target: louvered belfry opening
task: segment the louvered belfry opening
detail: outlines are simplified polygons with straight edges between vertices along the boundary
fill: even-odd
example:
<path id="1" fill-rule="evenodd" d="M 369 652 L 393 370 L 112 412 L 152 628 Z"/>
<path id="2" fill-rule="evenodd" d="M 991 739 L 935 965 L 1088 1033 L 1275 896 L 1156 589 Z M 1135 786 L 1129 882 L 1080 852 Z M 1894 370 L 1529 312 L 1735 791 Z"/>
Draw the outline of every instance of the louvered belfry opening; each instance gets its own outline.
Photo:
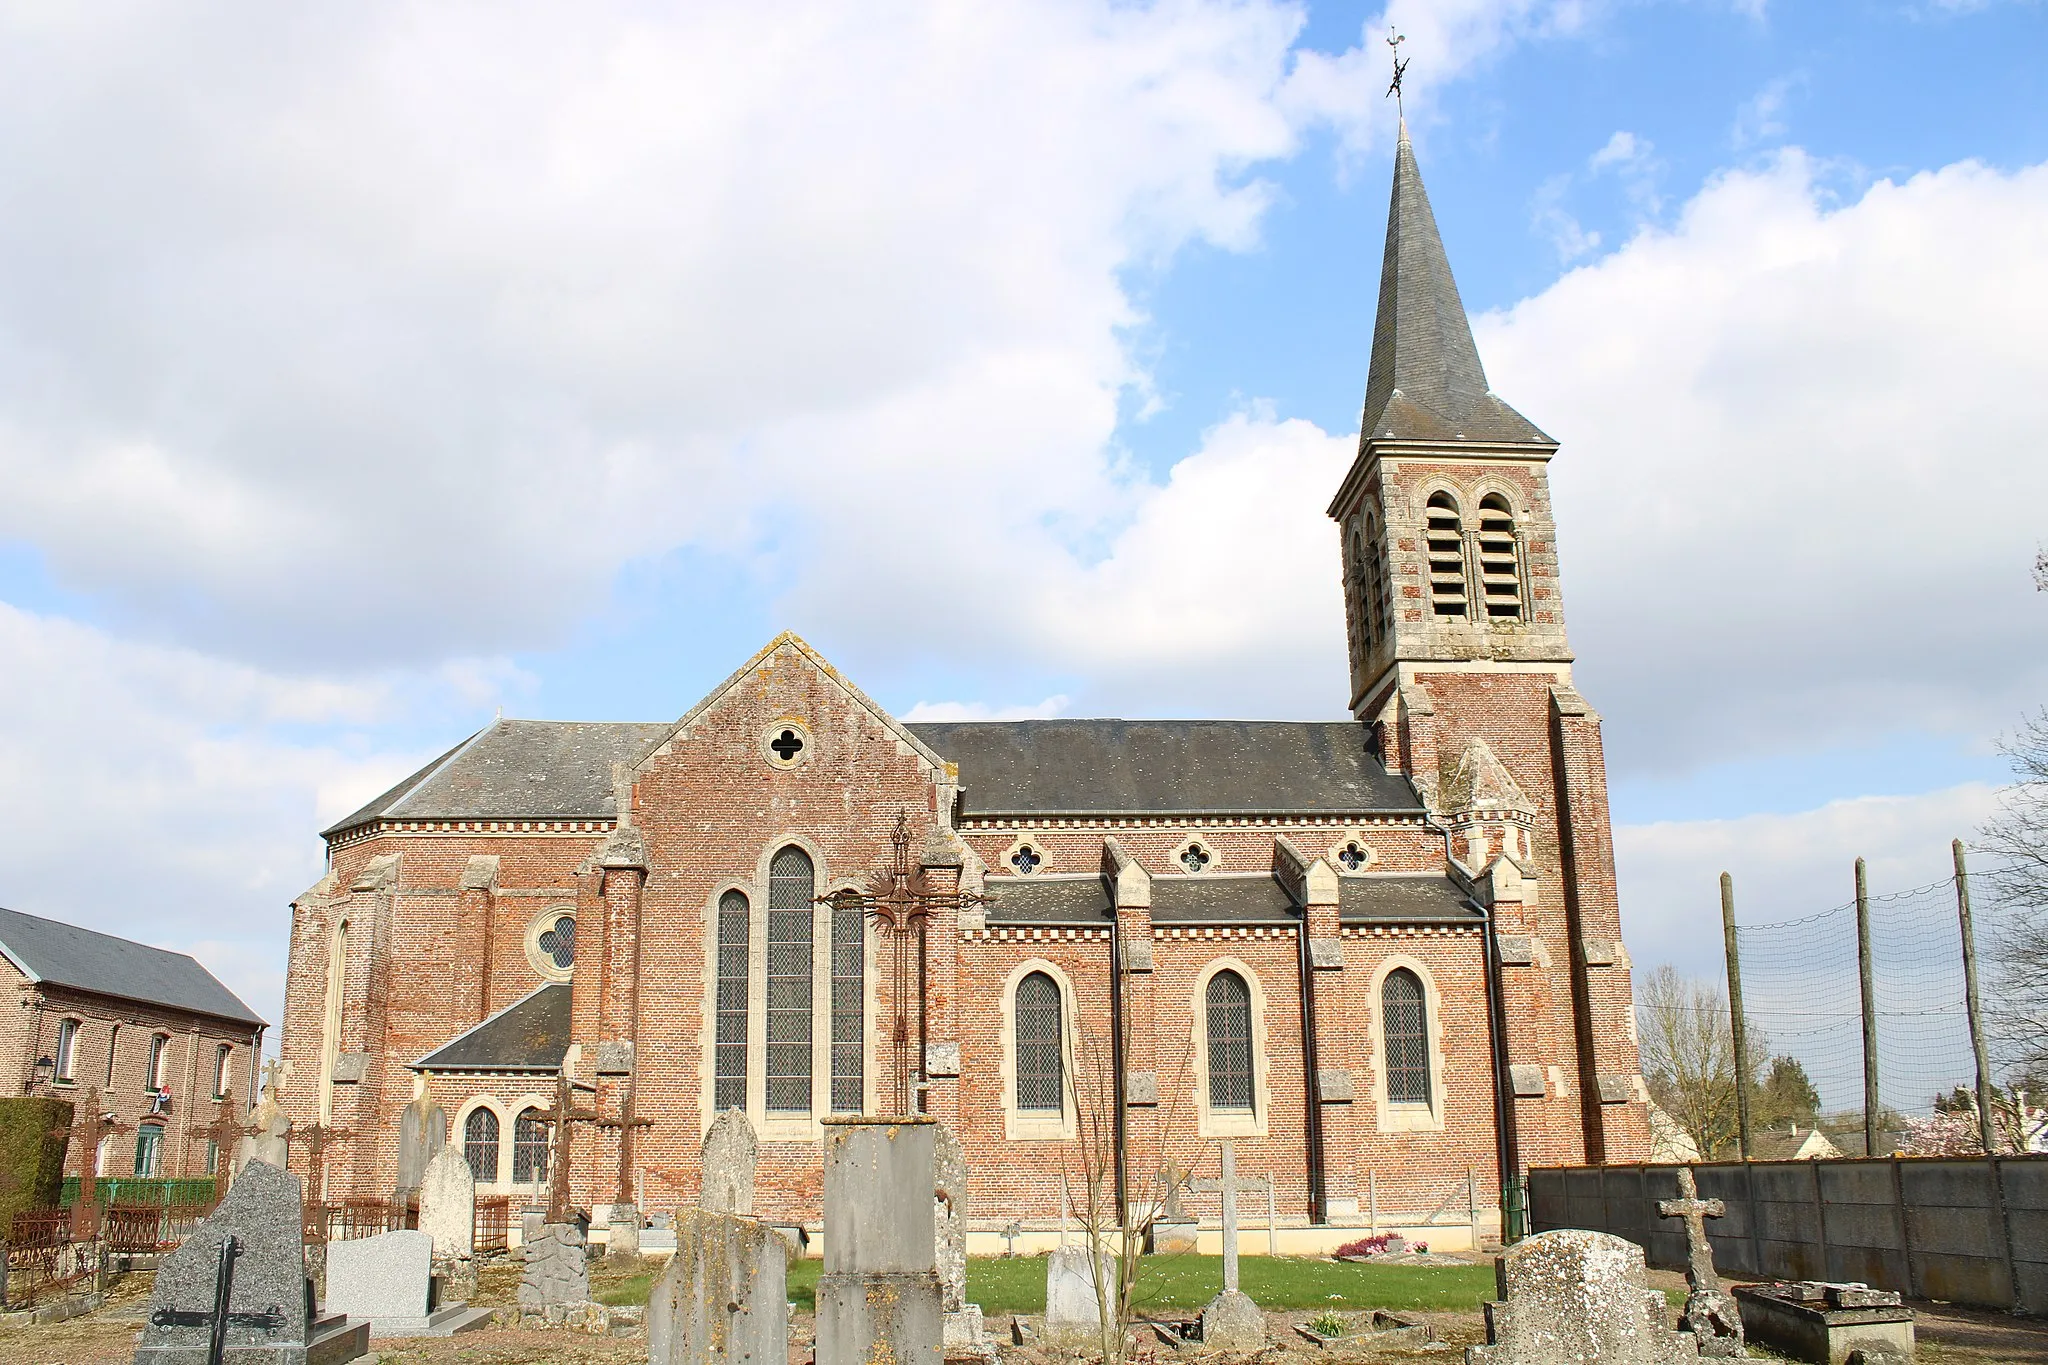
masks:
<path id="1" fill-rule="evenodd" d="M 1249 1111 L 1253 1104 L 1250 1001 L 1248 985 L 1237 972 L 1226 970 L 1214 974 L 1206 989 L 1207 1038 L 1210 1105 L 1213 1110 Z"/>
<path id="2" fill-rule="evenodd" d="M 1513 515 L 1506 498 L 1499 494 L 1490 494 L 1481 501 L 1478 543 L 1481 584 L 1487 617 L 1498 620 L 1520 619 L 1523 614 L 1520 570 Z"/>
<path id="3" fill-rule="evenodd" d="M 1417 976 L 1403 967 L 1388 974 L 1382 986 L 1382 1030 L 1386 1064 L 1387 1098 L 1390 1103 L 1429 1104 L 1430 1082 L 1427 1054 L 1424 991 Z"/>
<path id="4" fill-rule="evenodd" d="M 748 1050 L 747 1045 L 750 956 L 751 908 L 747 895 L 737 890 L 729 890 L 720 898 L 718 920 L 717 993 L 715 1075 L 715 1106 L 721 1110 L 746 1106 Z"/>
<path id="5" fill-rule="evenodd" d="M 1032 972 L 1019 983 L 1015 997 L 1016 1075 L 1017 1106 L 1020 1111 L 1057 1113 L 1063 1109 L 1062 1004 L 1059 985 L 1044 972 Z"/>
<path id="6" fill-rule="evenodd" d="M 1383 577 L 1382 538 L 1380 520 L 1376 509 L 1369 507 L 1366 514 L 1363 553 L 1362 597 L 1360 609 L 1365 626 L 1364 634 L 1369 645 L 1379 639 L 1390 626 L 1385 615 L 1388 609 Z"/>
<path id="7" fill-rule="evenodd" d="M 1469 616 L 1461 518 L 1455 500 L 1447 492 L 1438 492 L 1428 499 L 1425 511 L 1425 530 L 1430 597 L 1434 616 L 1463 619 Z"/>
<path id="8" fill-rule="evenodd" d="M 771 1112 L 808 1113 L 811 1108 L 812 1057 L 813 937 L 815 878 L 813 862 L 803 850 L 792 845 L 778 851 L 771 862 L 767 932 L 765 1108 Z"/>
<path id="9" fill-rule="evenodd" d="M 832 1068 L 831 1107 L 835 1113 L 861 1113 L 864 1097 L 863 1024 L 866 914 L 859 901 L 849 898 L 832 906 L 831 1064 Z"/>

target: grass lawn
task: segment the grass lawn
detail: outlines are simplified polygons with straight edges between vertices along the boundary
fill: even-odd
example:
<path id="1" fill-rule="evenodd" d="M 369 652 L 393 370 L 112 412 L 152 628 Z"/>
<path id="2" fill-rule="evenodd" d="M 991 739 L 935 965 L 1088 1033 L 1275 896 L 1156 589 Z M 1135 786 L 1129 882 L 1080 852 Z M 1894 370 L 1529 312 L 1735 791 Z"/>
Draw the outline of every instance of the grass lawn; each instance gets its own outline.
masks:
<path id="1" fill-rule="evenodd" d="M 1246 1257 L 1240 1260 L 1241 1288 L 1264 1308 L 1278 1310 L 1385 1308 L 1472 1312 L 1495 1291 L 1491 1266 L 1372 1266 L 1300 1258 Z M 1135 1304 L 1140 1313 L 1199 1309 L 1222 1290 L 1222 1261 L 1218 1256 L 1187 1255 L 1144 1259 Z M 988 1314 L 1039 1313 L 1044 1309 L 1046 1257 L 974 1258 L 969 1261 L 967 1296 Z M 807 1258 L 789 1265 L 789 1298 L 799 1309 L 811 1309 L 822 1261 Z"/>

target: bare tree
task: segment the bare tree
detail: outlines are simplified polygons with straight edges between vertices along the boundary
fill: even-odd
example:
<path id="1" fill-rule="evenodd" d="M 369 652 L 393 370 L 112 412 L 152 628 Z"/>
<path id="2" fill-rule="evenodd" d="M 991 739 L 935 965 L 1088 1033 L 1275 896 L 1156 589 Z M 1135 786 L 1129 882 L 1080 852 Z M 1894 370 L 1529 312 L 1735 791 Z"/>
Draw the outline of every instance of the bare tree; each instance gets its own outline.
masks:
<path id="1" fill-rule="evenodd" d="M 2048 708 L 2023 720 L 2017 733 L 2000 743 L 2014 771 L 2015 781 L 2001 792 L 1998 813 L 1983 827 L 1978 847 L 1991 864 L 1977 882 L 1988 887 L 1992 904 L 1982 951 L 1993 967 L 1986 1011 L 1992 1045 L 2009 1081 L 2039 1086 L 2048 1076 Z"/>
<path id="2" fill-rule="evenodd" d="M 1718 985 L 1684 977 L 1668 964 L 1636 982 L 1639 1047 L 1643 1076 L 1653 1099 L 1692 1138 L 1703 1156 L 1711 1157 L 1736 1145 L 1738 1123 L 1734 1057 L 1727 1001 Z M 1753 1020 L 1746 1029 L 1751 1058 L 1767 1056 L 1770 1044 Z"/>

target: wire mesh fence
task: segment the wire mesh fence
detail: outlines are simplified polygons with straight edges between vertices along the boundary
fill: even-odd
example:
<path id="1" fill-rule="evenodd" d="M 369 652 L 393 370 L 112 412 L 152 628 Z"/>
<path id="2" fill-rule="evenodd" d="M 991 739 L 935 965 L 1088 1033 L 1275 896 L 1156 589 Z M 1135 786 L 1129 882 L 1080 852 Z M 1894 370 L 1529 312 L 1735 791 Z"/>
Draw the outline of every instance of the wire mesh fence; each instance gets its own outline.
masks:
<path id="1" fill-rule="evenodd" d="M 1893 1128 L 1945 1106 L 1958 1089 L 1974 1092 L 1977 1078 L 1967 994 L 1958 877 L 1952 876 L 1905 888 L 1869 887 L 1865 898 L 1880 1128 Z M 1840 903 L 1777 922 L 1734 925 L 1749 1062 L 1760 1084 L 1776 1058 L 1793 1059 L 1817 1093 L 1819 1110 L 1839 1129 L 1861 1128 L 1865 1102 L 1865 1010 L 1857 901 L 1852 894 Z M 2012 893 L 2015 868 L 1991 865 L 1968 868 L 1967 879 L 1994 1077 L 2008 1076 L 2014 1055 L 2000 1034 L 2000 1020 L 2011 1018 L 1999 996 L 2018 942 L 2040 931 L 2033 908 Z M 1639 1032 L 1659 1028 L 1658 1008 L 1668 1033 L 1673 1010 L 1719 1014 L 1711 1024 L 1726 1039 L 1730 1008 L 1715 981 L 1682 1001 L 1665 1000 L 1659 1008 L 1638 1000 Z M 1844 867 L 1844 890 L 1854 883 Z"/>

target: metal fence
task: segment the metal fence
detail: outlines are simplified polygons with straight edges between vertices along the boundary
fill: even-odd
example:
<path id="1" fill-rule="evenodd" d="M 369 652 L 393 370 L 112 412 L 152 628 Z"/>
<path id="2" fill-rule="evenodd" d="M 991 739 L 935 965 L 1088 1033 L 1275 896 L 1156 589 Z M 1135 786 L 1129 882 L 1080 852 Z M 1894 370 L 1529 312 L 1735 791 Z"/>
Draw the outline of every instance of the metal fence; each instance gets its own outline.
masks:
<path id="1" fill-rule="evenodd" d="M 510 1200 L 508 1196 L 476 1198 L 473 1219 L 473 1251 L 476 1256 L 503 1255 L 509 1252 L 509 1210 Z"/>

